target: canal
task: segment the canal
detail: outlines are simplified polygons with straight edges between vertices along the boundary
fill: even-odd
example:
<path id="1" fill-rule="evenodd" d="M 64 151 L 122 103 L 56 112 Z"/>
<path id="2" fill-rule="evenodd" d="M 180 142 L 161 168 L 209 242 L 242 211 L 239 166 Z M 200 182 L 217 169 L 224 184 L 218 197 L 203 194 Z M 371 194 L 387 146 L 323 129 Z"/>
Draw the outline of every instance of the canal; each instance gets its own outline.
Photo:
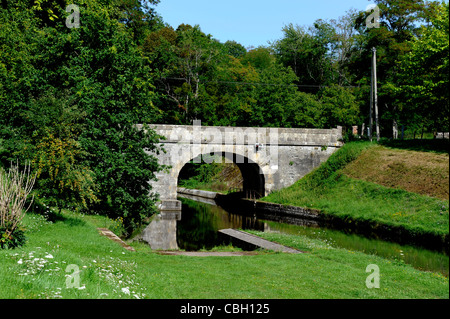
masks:
<path id="1" fill-rule="evenodd" d="M 183 195 L 178 199 L 182 201 L 182 210 L 181 219 L 176 222 L 176 239 L 179 248 L 187 251 L 210 250 L 215 247 L 227 244 L 217 230 L 230 228 L 287 234 L 302 236 L 322 241 L 333 247 L 356 251 L 379 256 L 387 259 L 412 265 L 414 268 L 426 271 L 438 272 L 448 277 L 449 271 L 449 256 L 443 252 L 427 250 L 427 249 L 370 238 L 360 235 L 312 225 L 307 222 L 297 221 L 296 225 L 259 219 L 242 213 L 238 210 L 231 213 L 219 206 L 213 201 Z"/>

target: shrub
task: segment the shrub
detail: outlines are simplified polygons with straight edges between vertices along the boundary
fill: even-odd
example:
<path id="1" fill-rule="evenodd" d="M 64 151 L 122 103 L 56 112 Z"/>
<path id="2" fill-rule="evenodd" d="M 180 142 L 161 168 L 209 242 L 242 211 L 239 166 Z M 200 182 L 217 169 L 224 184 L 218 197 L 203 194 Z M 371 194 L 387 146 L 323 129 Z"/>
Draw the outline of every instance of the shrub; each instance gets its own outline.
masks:
<path id="1" fill-rule="evenodd" d="M 26 165 L 23 171 L 20 171 L 18 164 L 16 165 L 11 165 L 10 171 L 6 172 L 4 169 L 0 168 L 0 248 L 13 248 L 24 244 L 25 240 L 24 235 L 24 231 L 19 227 L 25 214 L 31 205 L 32 201 L 31 200 L 26 208 L 27 198 L 33 188 L 35 181 L 35 176 L 31 176 L 30 172 L 31 170 L 29 165 Z"/>
<path id="2" fill-rule="evenodd" d="M 26 241 L 25 232 L 23 228 L 17 228 L 12 231 L 13 232 L 8 231 L 7 227 L 0 227 L 0 249 L 12 249 L 24 245 Z"/>

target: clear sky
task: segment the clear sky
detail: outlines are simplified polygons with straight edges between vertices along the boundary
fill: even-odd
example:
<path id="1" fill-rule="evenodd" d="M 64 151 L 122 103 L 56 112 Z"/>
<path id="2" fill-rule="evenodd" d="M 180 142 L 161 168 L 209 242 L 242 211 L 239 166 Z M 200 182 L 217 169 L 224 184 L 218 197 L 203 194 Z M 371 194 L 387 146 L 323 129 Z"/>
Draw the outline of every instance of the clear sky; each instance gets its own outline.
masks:
<path id="1" fill-rule="evenodd" d="M 176 29 L 182 23 L 194 25 L 198 24 L 205 33 L 222 42 L 229 40 L 235 40 L 246 47 L 253 46 L 267 45 L 269 41 L 279 40 L 282 36 L 281 28 L 290 23 L 302 26 L 308 26 L 318 19 L 336 19 L 342 16 L 350 9 L 365 10 L 372 1 L 368 0 L 249 0 L 161 0 L 160 4 L 156 7 L 156 11 L 162 16 L 164 21 Z"/>

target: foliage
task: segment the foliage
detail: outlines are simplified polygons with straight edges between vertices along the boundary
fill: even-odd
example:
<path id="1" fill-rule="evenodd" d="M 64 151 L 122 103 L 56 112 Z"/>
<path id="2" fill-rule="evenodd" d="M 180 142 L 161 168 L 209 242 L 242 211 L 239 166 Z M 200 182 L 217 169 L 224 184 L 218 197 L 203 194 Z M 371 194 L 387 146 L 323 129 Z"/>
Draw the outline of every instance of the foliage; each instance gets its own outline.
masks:
<path id="1" fill-rule="evenodd" d="M 0 121 L 3 144 L 1 152 L 3 162 L 16 158 L 32 160 L 39 175 L 38 192 L 61 208 L 77 203 L 86 210 L 117 217 L 123 216 L 128 230 L 140 223 L 144 217 L 153 213 L 156 195 L 146 196 L 151 193 L 149 182 L 159 168 L 155 157 L 150 156 L 143 150 L 158 151 L 154 144 L 160 139 L 150 130 L 138 131 L 134 124 L 150 122 L 157 119 L 159 112 L 152 103 L 153 96 L 149 64 L 135 43 L 140 39 L 136 32 L 144 32 L 145 27 L 137 26 L 128 18 L 126 27 L 120 20 L 125 2 L 85 0 L 79 3 L 82 22 L 80 28 L 67 29 L 63 23 L 48 22 L 20 1 L 21 10 L 14 6 L 1 10 L 0 56 L 0 107 L 2 114 Z M 59 17 L 64 17 L 65 4 L 51 10 Z M 132 10 L 141 10 L 139 5 Z M 135 22 L 142 22 L 139 16 Z"/>
<path id="2" fill-rule="evenodd" d="M 37 175 L 37 192 L 41 198 L 46 198 L 50 204 L 59 208 L 77 206 L 81 208 L 87 208 L 88 204 L 96 201 L 93 173 L 82 161 L 87 154 L 78 141 L 78 138 L 84 127 L 82 121 L 86 113 L 79 110 L 77 106 L 73 104 L 73 98 L 65 94 L 58 98 L 47 92 L 36 100 L 31 100 L 29 109 L 22 113 L 25 126 L 22 134 L 26 137 L 23 148 L 17 150 L 12 154 L 25 158 L 30 158 Z"/>
<path id="3" fill-rule="evenodd" d="M 25 245 L 26 241 L 26 238 L 24 229 L 20 227 L 15 229 L 11 232 L 5 227 L 0 227 L 0 249 L 12 249 Z"/>
<path id="4" fill-rule="evenodd" d="M 314 25 L 309 28 L 300 27 L 290 24 L 283 28 L 284 37 L 273 44 L 274 49 L 280 60 L 285 65 L 291 67 L 299 79 L 299 83 L 303 85 L 324 85 L 329 77 L 329 73 L 331 69 L 331 61 L 328 56 L 330 52 L 327 47 L 331 40 L 333 30 L 328 24 L 318 20 Z"/>
<path id="5" fill-rule="evenodd" d="M 164 112 L 164 121 L 168 123 L 181 124 L 190 124 L 193 119 L 198 119 L 207 125 L 308 127 L 319 127 L 335 124 L 328 121 L 318 123 L 320 116 L 320 103 L 315 95 L 297 90 L 298 77 L 289 65 L 283 65 L 271 48 L 260 47 L 245 51 L 241 45 L 232 41 L 222 44 L 202 32 L 199 26 L 181 25 L 175 30 L 167 26 L 151 33 L 146 38 L 143 49 L 150 59 L 156 74 L 156 85 L 159 92 L 157 96 L 157 104 Z"/>
<path id="6" fill-rule="evenodd" d="M 95 188 L 93 177 L 93 173 L 86 167 L 82 167 L 78 163 L 77 159 L 83 152 L 79 143 L 73 140 L 63 140 L 50 133 L 48 135 L 40 140 L 36 147 L 36 152 L 33 161 L 34 165 L 37 169 L 37 173 L 40 196 L 49 198 L 52 205 L 56 206 L 60 209 L 73 205 L 81 206 L 87 208 L 89 203 L 93 203 L 97 201 L 94 190 Z"/>
<path id="7" fill-rule="evenodd" d="M 212 156 L 206 161 L 211 164 L 207 164 L 205 161 L 206 158 L 202 158 L 201 163 L 195 163 L 192 161 L 186 164 L 181 171 L 178 178 L 180 186 L 185 187 L 192 188 L 196 188 L 192 186 L 203 184 L 207 184 L 213 181 L 213 178 L 223 169 L 224 165 L 223 163 L 216 163 L 217 159 L 223 160 L 223 158 L 217 158 Z"/>
<path id="8" fill-rule="evenodd" d="M 200 26 L 180 25 L 175 29 L 165 23 L 155 7 L 160 0 L 82 0 L 77 3 L 82 20 L 79 28 L 66 28 L 65 23 L 67 0 L 20 0 L 13 2 L 3 0 L 0 10 L 0 162 L 5 168 L 11 160 L 32 161 L 39 178 L 36 191 L 61 208 L 77 204 L 82 209 L 116 218 L 123 217 L 125 227 L 129 232 L 152 213 L 157 194 L 153 194 L 149 182 L 161 168 L 153 154 L 162 151 L 156 146 L 160 139 L 150 130 L 137 130 L 135 124 L 146 123 L 191 124 L 193 120 L 201 120 L 205 125 L 328 128 L 342 126 L 347 130 L 368 121 L 371 49 L 378 48 L 379 99 L 382 136 L 390 137 L 388 130 L 398 125 L 406 125 L 409 131 L 448 129 L 448 5 L 434 1 L 377 0 L 381 14 L 381 28 L 367 28 L 365 23 L 368 13 L 351 11 L 336 20 L 317 20 L 313 25 L 301 27 L 291 24 L 283 27 L 283 36 L 268 47 L 246 48 L 234 41 L 220 42 L 202 31 Z"/>
<path id="9" fill-rule="evenodd" d="M 416 75 L 401 68 L 399 62 L 409 55 L 412 49 L 412 41 L 422 33 L 423 24 L 427 28 L 431 28 L 425 24 L 437 2 L 427 2 L 420 0 L 409 1 L 401 0 L 379 0 L 374 3 L 380 7 L 380 28 L 367 28 L 366 19 L 369 13 L 361 12 L 356 18 L 354 24 L 359 33 L 358 38 L 358 45 L 354 47 L 352 57 L 348 63 L 351 72 L 358 75 L 355 79 L 356 83 L 370 86 L 370 80 L 372 49 L 377 48 L 377 66 L 380 118 L 382 135 L 389 137 L 393 136 L 391 129 L 397 125 L 405 125 L 409 127 L 429 127 L 430 114 L 420 112 L 420 104 L 408 100 L 405 89 L 405 78 L 423 81 L 423 74 Z M 439 116 L 445 116 L 441 112 Z"/>
<path id="10" fill-rule="evenodd" d="M 448 91 L 449 81 L 449 7 L 448 3 L 443 2 L 434 8 L 429 18 L 431 23 L 427 26 L 421 26 L 420 35 L 408 42 L 411 46 L 411 51 L 400 60 L 400 65 L 401 71 L 399 75 L 399 79 L 404 84 L 395 88 L 395 93 L 403 95 L 409 104 L 407 117 L 413 114 L 417 114 L 435 131 L 449 131 L 449 95 Z"/>
<path id="11" fill-rule="evenodd" d="M 336 127 L 340 125 L 349 128 L 353 125 L 360 122 L 359 118 L 360 114 L 359 106 L 354 95 L 350 89 L 339 86 L 332 86 L 321 89 L 318 94 L 321 104 L 320 116 L 318 120 L 318 126 L 322 128 Z"/>

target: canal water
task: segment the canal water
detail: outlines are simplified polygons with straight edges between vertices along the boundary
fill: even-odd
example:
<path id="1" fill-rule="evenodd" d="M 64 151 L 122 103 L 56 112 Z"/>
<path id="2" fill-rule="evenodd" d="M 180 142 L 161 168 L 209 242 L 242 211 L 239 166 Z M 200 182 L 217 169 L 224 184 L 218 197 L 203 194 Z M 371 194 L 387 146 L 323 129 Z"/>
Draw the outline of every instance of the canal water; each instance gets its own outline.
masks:
<path id="1" fill-rule="evenodd" d="M 363 236 L 311 225 L 306 222 L 302 225 L 294 225 L 259 219 L 255 217 L 247 216 L 235 212 L 231 213 L 209 200 L 208 201 L 198 198 L 187 198 L 183 196 L 178 199 L 182 201 L 182 210 L 181 219 L 177 221 L 176 238 L 178 247 L 187 251 L 210 250 L 214 247 L 227 244 L 217 230 L 230 228 L 268 232 L 276 232 L 286 234 L 292 234 L 320 240 L 325 242 L 333 247 L 346 249 L 380 256 L 384 258 L 412 265 L 414 268 L 426 271 L 438 272 L 448 277 L 449 271 L 449 256 L 442 252 L 432 251 L 418 247 L 411 246 L 375 239 L 367 238 Z"/>

